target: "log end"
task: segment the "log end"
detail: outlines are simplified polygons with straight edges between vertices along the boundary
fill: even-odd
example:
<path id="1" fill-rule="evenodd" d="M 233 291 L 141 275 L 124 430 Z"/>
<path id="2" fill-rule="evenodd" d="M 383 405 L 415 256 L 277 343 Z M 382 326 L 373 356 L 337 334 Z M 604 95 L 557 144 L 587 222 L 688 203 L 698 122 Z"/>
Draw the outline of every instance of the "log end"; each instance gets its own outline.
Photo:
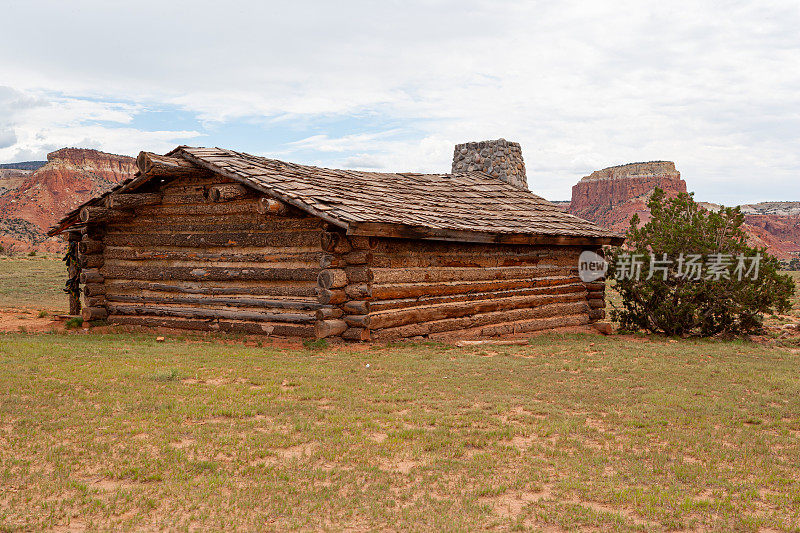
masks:
<path id="1" fill-rule="evenodd" d="M 363 342 L 371 340 L 370 330 L 366 328 L 351 327 L 344 331 L 341 335 L 343 339 L 354 341 L 361 341 Z"/>
<path id="2" fill-rule="evenodd" d="M 342 320 L 333 319 L 335 320 L 326 320 L 318 321 L 315 325 L 315 336 L 319 339 L 328 337 L 341 335 L 347 328 L 347 324 Z"/>
<path id="3" fill-rule="evenodd" d="M 82 317 L 84 322 L 88 322 L 96 320 L 103 320 L 107 318 L 108 314 L 107 310 L 103 307 L 84 307 L 81 312 Z"/>

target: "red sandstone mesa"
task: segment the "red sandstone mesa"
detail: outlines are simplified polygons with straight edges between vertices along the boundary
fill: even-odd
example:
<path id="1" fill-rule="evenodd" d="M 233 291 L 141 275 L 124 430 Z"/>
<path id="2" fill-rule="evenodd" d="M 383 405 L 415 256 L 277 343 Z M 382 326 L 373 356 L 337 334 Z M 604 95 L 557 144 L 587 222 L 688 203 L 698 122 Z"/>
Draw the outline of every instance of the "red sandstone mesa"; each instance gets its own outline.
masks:
<path id="1" fill-rule="evenodd" d="M 64 148 L 48 154 L 48 163 L 26 177 L 16 189 L 0 196 L 0 245 L 13 245 L 18 251 L 37 250 L 62 251 L 64 243 L 57 239 L 47 239 L 46 230 L 67 212 L 91 198 L 132 177 L 136 169 L 134 158 L 87 149 Z"/>
<path id="2" fill-rule="evenodd" d="M 682 179 L 673 162 L 655 161 L 646 163 L 635 163 L 611 167 L 596 171 L 581 179 L 572 189 L 572 199 L 568 208 L 569 212 L 596 223 L 600 226 L 620 232 L 626 232 L 630 219 L 636 213 L 644 223 L 651 218 L 646 204 L 655 188 L 662 188 L 670 197 L 687 191 L 686 182 Z M 765 202 L 765 203 L 740 206 L 745 216 L 745 229 L 752 245 L 768 247 L 769 252 L 785 260 L 800 252 L 800 202 Z M 720 205 L 709 203 L 701 203 L 708 209 L 718 209 Z"/>
<path id="3" fill-rule="evenodd" d="M 638 214 L 644 221 L 649 220 L 649 211 L 646 204 L 654 189 L 658 187 L 666 191 L 669 196 L 687 191 L 686 183 L 681 178 L 673 162 L 661 161 L 643 163 L 633 163 L 599 170 L 583 178 L 573 188 L 569 212 L 610 229 L 625 231 L 633 214 Z"/>

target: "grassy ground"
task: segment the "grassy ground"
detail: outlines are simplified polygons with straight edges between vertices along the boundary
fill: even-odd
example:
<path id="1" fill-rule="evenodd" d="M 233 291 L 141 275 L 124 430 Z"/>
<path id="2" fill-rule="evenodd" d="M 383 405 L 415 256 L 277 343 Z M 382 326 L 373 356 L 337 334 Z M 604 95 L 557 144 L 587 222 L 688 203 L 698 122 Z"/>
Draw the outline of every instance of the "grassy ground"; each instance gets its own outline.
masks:
<path id="1" fill-rule="evenodd" d="M 67 295 L 62 291 L 66 278 L 66 269 L 63 262 L 58 258 L 47 256 L 25 257 L 0 257 L 0 308 L 12 308 L 64 313 L 68 312 L 68 304 Z"/>
<path id="2" fill-rule="evenodd" d="M 434 344 L 291 350 L 173 338 L 162 344 L 145 335 L 35 335 L 0 334 L 0 524 L 8 530 L 61 526 L 97 528 L 254 529 L 427 529 L 456 530 L 531 528 L 651 530 L 694 528 L 755 531 L 764 528 L 800 531 L 800 380 L 797 350 L 750 344 L 548 334 L 523 347 L 453 348 Z"/>
<path id="3" fill-rule="evenodd" d="M 530 345 L 459 348 L 433 344 L 312 348 L 263 346 L 225 337 L 172 336 L 159 343 L 152 334 L 0 334 L 0 530 L 67 529 L 439 530 L 641 530 L 800 531 L 800 350 L 791 346 L 636 337 L 549 334 L 534 337 Z M 61 261 L 17 258 L 0 261 L 0 307 L 63 308 Z M 26 285 L 7 286 L 32 271 L 42 273 Z"/>

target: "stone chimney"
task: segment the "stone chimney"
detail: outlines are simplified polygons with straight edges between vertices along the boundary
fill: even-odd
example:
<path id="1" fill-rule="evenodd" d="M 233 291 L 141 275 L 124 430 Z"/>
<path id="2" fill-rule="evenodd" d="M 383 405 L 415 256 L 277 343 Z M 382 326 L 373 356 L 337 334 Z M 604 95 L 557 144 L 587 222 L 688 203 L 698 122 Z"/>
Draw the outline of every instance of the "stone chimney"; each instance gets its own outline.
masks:
<path id="1" fill-rule="evenodd" d="M 478 171 L 483 172 L 521 189 L 528 190 L 525 167 L 519 143 L 507 141 L 503 138 L 496 140 L 473 142 L 455 145 L 452 173 Z"/>

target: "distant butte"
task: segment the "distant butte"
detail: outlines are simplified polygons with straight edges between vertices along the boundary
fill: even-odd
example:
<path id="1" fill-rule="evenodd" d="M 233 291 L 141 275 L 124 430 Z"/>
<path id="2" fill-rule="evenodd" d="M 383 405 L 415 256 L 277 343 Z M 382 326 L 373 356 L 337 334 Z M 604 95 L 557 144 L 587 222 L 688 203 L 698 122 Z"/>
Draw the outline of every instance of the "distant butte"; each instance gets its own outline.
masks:
<path id="1" fill-rule="evenodd" d="M 61 251 L 64 247 L 63 240 L 46 237 L 46 230 L 64 214 L 94 196 L 109 189 L 118 183 L 132 176 L 136 172 L 135 158 L 106 153 L 90 149 L 64 148 L 47 154 L 47 163 L 32 172 L 20 173 L 15 181 L 8 180 L 10 187 L 0 190 L 0 245 L 20 251 Z"/>
<path id="2" fill-rule="evenodd" d="M 652 161 L 615 166 L 596 171 L 582 178 L 572 189 L 572 199 L 565 208 L 570 213 L 596 223 L 600 226 L 624 233 L 628 228 L 631 217 L 636 213 L 644 223 L 651 218 L 647 203 L 655 188 L 662 188 L 670 197 L 687 191 L 687 185 L 672 161 Z M 766 202 L 741 206 L 745 217 L 745 227 L 752 245 L 766 246 L 770 252 L 782 259 L 787 259 L 800 253 L 800 202 Z M 717 204 L 701 203 L 704 207 L 712 210 L 721 207 Z"/>

